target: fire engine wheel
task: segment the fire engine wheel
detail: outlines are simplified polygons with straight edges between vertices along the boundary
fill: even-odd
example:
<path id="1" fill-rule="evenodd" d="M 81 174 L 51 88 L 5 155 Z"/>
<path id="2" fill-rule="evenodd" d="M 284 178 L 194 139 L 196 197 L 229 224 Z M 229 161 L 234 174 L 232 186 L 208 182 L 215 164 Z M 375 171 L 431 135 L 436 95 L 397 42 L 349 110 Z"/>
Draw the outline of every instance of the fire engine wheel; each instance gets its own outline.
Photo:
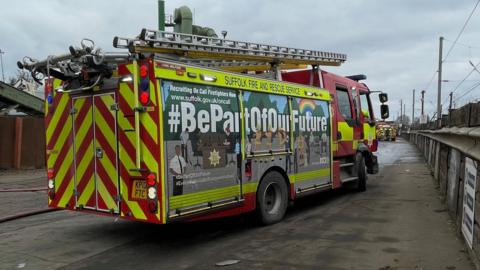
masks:
<path id="1" fill-rule="evenodd" d="M 357 153 L 356 158 L 356 163 L 357 167 L 356 169 L 358 178 L 357 180 L 355 189 L 360 192 L 366 191 L 366 184 L 367 178 L 365 160 L 362 154 L 361 153 Z"/>
<path id="2" fill-rule="evenodd" d="M 261 182 L 257 191 L 257 211 L 260 222 L 265 225 L 269 225 L 281 221 L 286 211 L 288 202 L 288 189 L 283 176 L 278 172 L 272 171 L 265 176 Z"/>

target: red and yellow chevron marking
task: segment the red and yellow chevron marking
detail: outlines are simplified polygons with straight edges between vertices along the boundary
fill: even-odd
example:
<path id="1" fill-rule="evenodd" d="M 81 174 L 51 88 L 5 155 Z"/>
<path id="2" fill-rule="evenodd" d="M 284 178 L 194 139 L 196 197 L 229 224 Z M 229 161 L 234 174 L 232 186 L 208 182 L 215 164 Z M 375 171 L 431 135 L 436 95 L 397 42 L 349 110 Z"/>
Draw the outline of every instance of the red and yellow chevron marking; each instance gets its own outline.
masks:
<path id="1" fill-rule="evenodd" d="M 108 210 L 117 213 L 119 209 L 117 201 L 115 200 L 118 193 L 117 157 L 116 121 L 114 111 L 111 110 L 111 106 L 115 103 L 115 98 L 113 94 L 94 96 L 95 147 L 102 149 L 104 155 L 100 158 L 96 157 L 96 178 L 98 199 L 97 208 L 101 210 Z"/>
<path id="2" fill-rule="evenodd" d="M 74 116 L 75 144 L 75 183 L 78 196 L 76 206 L 94 209 L 96 208 L 96 197 L 91 195 L 95 193 L 94 166 L 94 148 L 93 141 L 94 135 L 92 113 L 93 109 L 92 102 L 92 97 L 85 97 L 81 98 L 77 98 L 73 100 L 73 107 L 76 112 Z"/>
<path id="3" fill-rule="evenodd" d="M 119 84 L 119 91 L 118 102 L 119 106 L 118 119 L 119 145 L 119 169 L 122 200 L 121 215 L 127 217 L 139 220 L 160 223 L 164 223 L 163 185 L 160 170 L 160 144 L 158 87 L 154 76 L 153 65 L 148 58 L 144 63 L 149 65 L 150 69 L 150 103 L 147 111 L 143 112 L 137 113 L 140 121 L 139 130 L 135 130 L 135 112 L 134 108 L 138 105 L 138 98 L 135 94 L 135 86 L 138 82 L 138 68 L 136 68 L 137 63 L 119 66 L 119 76 L 133 76 L 133 82 L 123 82 Z M 146 177 L 147 172 L 152 172 L 156 174 L 160 184 L 158 188 L 159 205 L 157 213 L 151 213 L 147 204 L 147 200 L 138 200 L 132 199 L 129 195 L 132 190 L 133 179 L 140 179 Z M 140 149 L 140 168 L 136 167 L 137 160 L 136 150 Z"/>
<path id="4" fill-rule="evenodd" d="M 47 99 L 45 99 L 45 117 L 46 139 L 47 168 L 54 170 L 55 190 L 55 196 L 52 201 L 49 197 L 48 204 L 51 207 L 74 208 L 73 185 L 73 181 L 74 173 L 72 165 L 73 161 L 72 124 L 69 114 L 71 108 L 70 97 L 66 94 L 60 94 L 52 91 L 53 100 L 52 104 L 48 104 Z M 48 79 L 48 83 L 52 83 L 55 87 L 61 84 L 59 80 Z"/>
<path id="5" fill-rule="evenodd" d="M 77 207 L 81 207 L 118 213 L 118 204 L 115 199 L 118 193 L 117 158 L 116 120 L 114 112 L 111 111 L 111 105 L 115 103 L 114 93 L 76 98 L 73 101 L 73 106 L 76 112 L 74 116 L 75 144 L 75 155 L 76 187 L 78 194 L 77 203 Z M 96 157 L 94 153 L 98 149 L 102 151 L 102 157 Z"/>

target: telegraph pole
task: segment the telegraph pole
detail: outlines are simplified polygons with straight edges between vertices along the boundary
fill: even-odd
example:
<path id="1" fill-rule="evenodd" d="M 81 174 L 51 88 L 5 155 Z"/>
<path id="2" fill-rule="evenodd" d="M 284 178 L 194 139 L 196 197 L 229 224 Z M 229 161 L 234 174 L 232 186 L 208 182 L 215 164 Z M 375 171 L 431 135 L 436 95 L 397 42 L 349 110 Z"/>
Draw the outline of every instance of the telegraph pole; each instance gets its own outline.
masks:
<path id="1" fill-rule="evenodd" d="M 2 72 L 2 81 L 5 82 L 4 72 L 3 59 L 3 55 L 5 52 L 0 49 L 0 61 Z"/>
<path id="2" fill-rule="evenodd" d="M 401 99 L 400 102 L 400 123 L 403 124 L 403 113 L 404 115 L 403 110 L 403 99 Z"/>
<path id="3" fill-rule="evenodd" d="M 451 109 L 452 111 L 452 104 L 453 92 L 450 92 L 449 97 L 449 114 Z"/>
<path id="4" fill-rule="evenodd" d="M 412 105 L 412 117 L 411 122 L 413 126 L 414 121 L 415 109 L 415 89 L 413 89 Z"/>
<path id="5" fill-rule="evenodd" d="M 444 38 L 440 36 L 439 41 L 439 53 L 438 72 L 438 85 L 437 104 L 437 126 L 440 127 L 441 125 L 441 118 L 442 113 L 441 104 L 441 91 L 442 71 L 442 65 L 443 59 L 442 61 L 443 53 L 442 54 L 443 46 L 443 42 Z"/>
<path id="6" fill-rule="evenodd" d="M 425 90 L 422 90 L 421 93 L 421 114 L 423 117 L 424 113 L 424 100 Z"/>

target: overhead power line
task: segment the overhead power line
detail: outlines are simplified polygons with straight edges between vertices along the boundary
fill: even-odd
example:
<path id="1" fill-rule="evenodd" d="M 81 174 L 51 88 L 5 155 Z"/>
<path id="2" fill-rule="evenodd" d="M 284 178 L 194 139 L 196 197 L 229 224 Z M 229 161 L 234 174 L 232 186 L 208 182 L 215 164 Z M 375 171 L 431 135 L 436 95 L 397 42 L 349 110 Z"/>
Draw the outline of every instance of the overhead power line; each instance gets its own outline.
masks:
<path id="1" fill-rule="evenodd" d="M 464 43 L 456 42 L 456 45 L 464 46 L 465 47 L 475 49 L 480 49 L 480 46 L 472 45 L 471 45 Z M 455 41 L 444 38 L 444 40 L 453 44 L 454 42 Z"/>
<path id="2" fill-rule="evenodd" d="M 442 62 L 446 60 L 451 52 L 455 46 L 460 37 L 463 33 L 469 21 L 473 15 L 476 9 L 480 2 L 480 0 L 478 0 L 475 5 L 471 12 L 467 18 L 465 22 L 457 36 L 447 53 Z"/>
<path id="3" fill-rule="evenodd" d="M 480 65 L 480 63 L 479 63 L 476 65 L 474 65 L 470 60 L 469 62 L 473 67 L 471 71 L 459 82 L 451 92 L 454 93 L 459 89 L 460 85 L 462 85 L 471 75 Z M 442 107 L 448 100 L 448 95 L 442 103 Z"/>
<path id="4" fill-rule="evenodd" d="M 459 100 L 474 90 L 479 86 L 480 86 L 480 82 L 478 83 L 477 83 L 470 87 L 471 88 L 465 91 L 467 92 L 465 92 L 461 95 L 455 98 L 454 101 L 458 101 Z"/>
<path id="5" fill-rule="evenodd" d="M 422 89 L 427 90 L 429 86 L 430 86 L 433 81 L 435 77 L 438 72 L 438 70 L 435 70 L 435 71 L 432 76 L 428 83 L 427 84 L 425 88 Z"/>

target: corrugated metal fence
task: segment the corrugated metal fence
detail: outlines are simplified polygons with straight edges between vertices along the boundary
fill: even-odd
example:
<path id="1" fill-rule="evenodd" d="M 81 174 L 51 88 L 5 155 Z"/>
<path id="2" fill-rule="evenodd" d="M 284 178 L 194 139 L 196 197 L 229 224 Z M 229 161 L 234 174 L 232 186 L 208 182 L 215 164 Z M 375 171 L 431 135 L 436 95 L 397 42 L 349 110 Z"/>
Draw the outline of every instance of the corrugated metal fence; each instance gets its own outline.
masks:
<path id="1" fill-rule="evenodd" d="M 0 118 L 0 169 L 9 169 L 13 168 L 18 169 L 24 169 L 41 168 L 45 167 L 45 131 L 43 118 L 27 116 L 5 116 Z"/>

